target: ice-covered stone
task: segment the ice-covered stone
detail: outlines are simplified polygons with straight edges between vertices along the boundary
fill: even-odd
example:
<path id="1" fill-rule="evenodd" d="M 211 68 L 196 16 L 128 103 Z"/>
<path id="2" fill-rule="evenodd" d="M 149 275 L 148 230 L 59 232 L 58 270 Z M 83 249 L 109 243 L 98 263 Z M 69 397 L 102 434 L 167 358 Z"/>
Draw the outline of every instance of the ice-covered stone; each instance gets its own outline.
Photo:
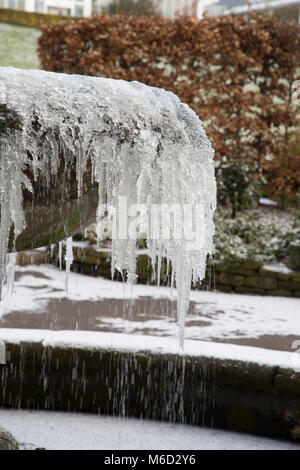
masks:
<path id="1" fill-rule="evenodd" d="M 19 445 L 18 443 L 12 434 L 1 427 L 0 428 L 0 451 L 3 450 L 5 451 L 10 450 L 19 450 Z"/>
<path id="2" fill-rule="evenodd" d="M 0 105 L 5 112 L 0 113 L 0 194 L 1 219 L 0 230 L 0 285 L 6 277 L 7 249 L 12 227 L 15 241 L 25 228 L 26 224 L 23 207 L 23 190 L 34 192 L 33 182 L 45 187 L 61 173 L 68 174 L 71 163 L 75 161 L 78 197 L 80 198 L 85 182 L 84 175 L 89 174 L 91 184 L 98 184 L 99 202 L 97 216 L 97 233 L 100 240 L 103 235 L 103 218 L 111 207 L 118 207 L 120 200 L 126 198 L 127 207 L 139 204 L 146 208 L 144 214 L 139 213 L 141 220 L 146 217 L 156 226 L 157 234 L 148 233 L 147 242 L 151 253 L 153 268 L 157 262 L 157 276 L 159 280 L 161 259 L 164 255 L 172 267 L 172 275 L 178 290 L 178 319 L 180 326 L 180 344 L 183 345 L 184 318 L 188 307 L 190 284 L 204 278 L 207 253 L 212 253 L 213 215 L 216 203 L 216 190 L 212 147 L 197 115 L 172 93 L 138 83 L 91 77 L 50 73 L 42 71 L 25 71 L 12 68 L 0 67 Z M 184 208 L 201 204 L 206 207 L 200 225 L 201 241 L 191 249 L 184 237 L 175 236 L 175 227 L 171 232 L 169 239 L 160 238 L 161 233 L 170 221 L 169 215 L 163 216 L 158 221 L 152 217 L 151 206 L 162 204 Z M 134 282 L 136 265 L 135 236 L 113 239 L 112 244 L 112 270 L 127 271 L 128 282 Z M 142 231 L 142 220 L 136 229 Z M 133 218 L 125 214 L 129 221 Z"/>

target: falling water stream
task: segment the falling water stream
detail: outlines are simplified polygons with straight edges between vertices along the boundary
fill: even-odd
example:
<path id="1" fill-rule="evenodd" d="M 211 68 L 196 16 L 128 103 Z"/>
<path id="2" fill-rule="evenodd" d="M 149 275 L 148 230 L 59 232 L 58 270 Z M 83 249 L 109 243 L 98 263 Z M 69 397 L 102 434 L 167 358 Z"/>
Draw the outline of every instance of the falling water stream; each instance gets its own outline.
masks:
<path id="1" fill-rule="evenodd" d="M 213 159 L 214 152 L 198 117 L 193 110 L 181 102 L 174 94 L 136 82 L 51 73 L 42 71 L 25 71 L 12 68 L 0 67 L 0 104 L 17 118 L 18 123 L 14 128 L 0 134 L 0 204 L 1 212 L 0 235 L 0 287 L 11 278 L 12 267 L 8 267 L 8 248 L 11 231 L 13 226 L 13 251 L 17 239 L 27 226 L 23 205 L 23 191 L 34 193 L 34 181 L 49 188 L 54 178 L 62 172 L 67 173 L 72 162 L 76 161 L 76 182 L 79 200 L 86 185 L 84 177 L 88 172 L 91 185 L 98 184 L 97 236 L 100 241 L 104 236 L 104 219 L 118 209 L 120 216 L 115 225 L 119 236 L 112 239 L 112 273 L 116 270 L 127 273 L 127 282 L 133 284 L 136 279 L 136 243 L 139 233 L 144 233 L 145 219 L 149 222 L 146 236 L 153 269 L 157 269 L 157 280 L 159 284 L 161 260 L 164 256 L 172 270 L 172 277 L 178 290 L 177 313 L 179 328 L 179 347 L 183 349 L 185 316 L 188 308 L 191 283 L 204 279 L 207 254 L 211 253 L 214 227 L 213 214 L 216 204 L 216 189 Z M 173 215 L 179 209 L 192 228 L 196 227 L 196 238 L 192 244 L 183 231 L 178 232 L 178 219 Z M 66 266 L 68 271 L 72 262 L 72 237 L 67 240 Z M 175 212 L 161 211 L 159 219 L 152 207 L 172 207 Z M 134 221 L 137 225 L 130 235 L 121 231 Z M 0 114 L 0 124 L 5 127 L 5 114 Z M 161 235 L 169 227 L 169 238 Z M 202 207 L 202 211 L 188 211 L 196 207 Z"/>

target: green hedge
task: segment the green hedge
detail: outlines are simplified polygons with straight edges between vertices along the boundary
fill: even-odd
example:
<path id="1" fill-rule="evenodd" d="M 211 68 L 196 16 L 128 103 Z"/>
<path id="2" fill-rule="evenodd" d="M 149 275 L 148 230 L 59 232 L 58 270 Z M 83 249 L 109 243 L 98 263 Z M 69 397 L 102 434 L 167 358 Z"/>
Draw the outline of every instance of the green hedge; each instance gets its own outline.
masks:
<path id="1" fill-rule="evenodd" d="M 44 23 L 53 25 L 67 18 L 60 15 L 54 15 L 32 12 L 27 12 L 22 10 L 8 9 L 0 7 L 0 22 L 11 23 L 31 27 L 40 27 L 41 24 Z"/>

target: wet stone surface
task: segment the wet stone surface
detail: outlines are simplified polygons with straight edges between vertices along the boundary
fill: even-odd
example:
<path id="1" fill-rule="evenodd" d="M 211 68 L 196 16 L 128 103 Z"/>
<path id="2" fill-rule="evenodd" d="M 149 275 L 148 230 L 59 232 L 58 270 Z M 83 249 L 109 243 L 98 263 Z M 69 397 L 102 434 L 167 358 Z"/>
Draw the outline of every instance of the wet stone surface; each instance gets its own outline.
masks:
<path id="1" fill-rule="evenodd" d="M 5 428 L 0 427 L 0 451 L 3 450 L 19 450 L 19 445 L 18 443 L 12 434 L 4 429 Z"/>

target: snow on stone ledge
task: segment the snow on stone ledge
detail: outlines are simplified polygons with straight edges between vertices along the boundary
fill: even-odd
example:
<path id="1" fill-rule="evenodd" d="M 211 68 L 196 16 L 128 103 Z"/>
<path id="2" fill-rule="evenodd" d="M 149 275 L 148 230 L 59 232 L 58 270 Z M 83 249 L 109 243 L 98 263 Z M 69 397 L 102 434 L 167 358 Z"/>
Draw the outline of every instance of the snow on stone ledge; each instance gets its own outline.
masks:
<path id="1" fill-rule="evenodd" d="M 290 269 L 285 265 L 282 263 L 278 263 L 276 264 L 265 264 L 263 265 L 263 269 L 265 270 L 287 274 L 292 274 L 294 271 Z"/>
<path id="2" fill-rule="evenodd" d="M 161 354 L 170 354 L 174 355 L 179 354 L 177 338 L 157 337 L 153 336 L 111 333 L 80 331 L 57 331 L 41 330 L 7 329 L 0 329 L 0 340 L 9 343 L 17 344 L 23 342 L 41 343 L 44 346 L 67 348 L 110 350 L 135 353 L 142 352 Z M 277 366 L 288 369 L 293 369 L 300 372 L 300 355 L 295 352 L 286 352 L 253 347 L 211 342 L 190 340 L 185 340 L 185 355 L 195 357 L 209 357 L 218 359 L 239 361 L 258 364 L 272 367 Z"/>

